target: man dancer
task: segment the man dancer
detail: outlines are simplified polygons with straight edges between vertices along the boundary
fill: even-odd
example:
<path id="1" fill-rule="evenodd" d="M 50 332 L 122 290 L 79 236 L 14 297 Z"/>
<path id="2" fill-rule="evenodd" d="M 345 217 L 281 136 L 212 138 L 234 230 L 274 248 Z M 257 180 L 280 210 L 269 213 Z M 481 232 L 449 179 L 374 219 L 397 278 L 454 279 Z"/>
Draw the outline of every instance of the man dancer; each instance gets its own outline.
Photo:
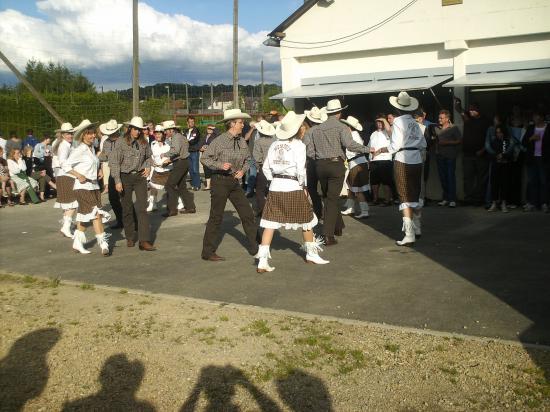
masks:
<path id="1" fill-rule="evenodd" d="M 199 144 L 200 138 L 200 133 L 199 129 L 195 125 L 195 118 L 190 115 L 187 119 L 188 129 L 185 131 L 185 135 L 189 144 L 189 172 L 191 179 L 191 185 L 193 190 L 196 191 L 200 190 L 201 182 L 199 168 L 200 148 Z"/>
<path id="2" fill-rule="evenodd" d="M 161 216 L 166 217 L 176 216 L 178 213 L 177 205 L 179 196 L 183 199 L 184 209 L 179 213 L 186 214 L 196 213 L 196 209 L 193 194 L 188 191 L 186 184 L 186 176 L 189 170 L 189 141 L 178 131 L 174 121 L 169 120 L 162 123 L 167 137 L 170 141 L 171 148 L 167 155 L 165 163 L 173 162 L 173 168 L 165 186 L 167 193 L 167 212 Z"/>
<path id="3" fill-rule="evenodd" d="M 247 200 L 240 183 L 249 166 L 250 154 L 247 143 L 241 135 L 244 125 L 244 119 L 250 119 L 250 116 L 239 109 L 232 109 L 224 111 L 224 120 L 226 131 L 213 141 L 204 152 L 201 160 L 202 164 L 212 170 L 211 191 L 211 209 L 204 236 L 203 242 L 202 259 L 210 261 L 221 261 L 226 259 L 216 254 L 218 236 L 227 200 L 229 199 L 237 211 L 240 218 L 249 243 L 249 253 L 254 256 L 258 250 L 258 244 L 256 239 L 257 229 L 254 219 L 254 213 L 251 206 Z"/>
<path id="4" fill-rule="evenodd" d="M 341 114 L 347 107 L 342 107 L 338 99 L 328 101 L 326 108 L 328 119 L 317 127 L 313 127 L 307 145 L 307 156 L 315 159 L 317 175 L 321 185 L 324 207 L 324 217 L 323 232 L 326 246 L 336 245 L 337 241 L 334 236 L 341 236 L 344 225 L 338 202 L 345 175 L 344 161 L 345 157 L 344 149 L 359 153 L 367 153 L 369 149 L 353 140 L 350 129 L 340 122 Z"/>

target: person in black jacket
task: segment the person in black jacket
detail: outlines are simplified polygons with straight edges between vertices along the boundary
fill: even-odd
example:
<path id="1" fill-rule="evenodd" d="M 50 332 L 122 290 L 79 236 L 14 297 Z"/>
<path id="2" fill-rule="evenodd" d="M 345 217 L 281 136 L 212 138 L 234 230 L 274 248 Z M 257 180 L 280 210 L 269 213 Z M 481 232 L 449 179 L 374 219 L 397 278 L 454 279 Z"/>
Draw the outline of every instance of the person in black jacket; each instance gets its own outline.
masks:
<path id="1" fill-rule="evenodd" d="M 214 124 L 208 124 L 207 127 L 207 132 L 205 136 L 201 137 L 198 145 L 200 149 L 199 150 L 201 153 L 205 151 L 210 143 L 219 135 L 219 133 Z M 206 191 L 211 189 L 211 182 L 212 170 L 207 167 L 203 165 L 204 174 L 206 183 L 204 190 Z"/>
<path id="2" fill-rule="evenodd" d="M 193 116 L 189 116 L 187 119 L 188 128 L 185 130 L 184 135 L 187 139 L 189 143 L 189 172 L 191 179 L 191 183 L 192 189 L 196 191 L 200 190 L 201 184 L 200 174 L 199 169 L 200 147 L 199 143 L 200 139 L 200 133 L 199 129 L 195 125 L 195 119 Z"/>

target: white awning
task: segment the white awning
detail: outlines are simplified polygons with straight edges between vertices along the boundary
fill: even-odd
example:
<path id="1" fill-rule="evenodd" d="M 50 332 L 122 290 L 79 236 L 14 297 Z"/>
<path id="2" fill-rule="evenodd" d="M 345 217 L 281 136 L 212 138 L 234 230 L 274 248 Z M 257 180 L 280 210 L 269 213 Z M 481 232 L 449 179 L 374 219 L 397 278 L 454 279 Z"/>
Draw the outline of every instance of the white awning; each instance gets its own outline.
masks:
<path id="1" fill-rule="evenodd" d="M 453 77 L 446 75 L 444 76 L 437 76 L 391 79 L 333 83 L 305 85 L 271 97 L 271 99 L 319 97 L 366 94 L 385 93 L 403 90 L 422 90 L 431 88 Z"/>
<path id="2" fill-rule="evenodd" d="M 535 83 L 550 82 L 550 68 L 545 68 L 541 69 L 517 70 L 494 72 L 468 74 L 444 84 L 447 87 L 456 87 L 497 86 L 502 86 L 518 84 Z"/>

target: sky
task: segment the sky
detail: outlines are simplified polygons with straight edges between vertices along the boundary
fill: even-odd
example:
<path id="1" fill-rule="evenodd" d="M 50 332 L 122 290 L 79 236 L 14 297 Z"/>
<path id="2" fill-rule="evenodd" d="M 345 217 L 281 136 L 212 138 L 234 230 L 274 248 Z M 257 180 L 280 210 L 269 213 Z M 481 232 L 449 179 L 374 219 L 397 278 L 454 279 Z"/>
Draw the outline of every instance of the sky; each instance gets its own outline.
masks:
<path id="1" fill-rule="evenodd" d="M 70 68 L 80 71 L 98 86 L 108 89 L 123 89 L 131 87 L 132 33 L 132 0 L 0 0 L 0 49 L 21 71 L 29 59 L 64 63 Z M 232 84 L 232 40 L 233 0 L 145 0 L 139 2 L 140 48 L 140 85 L 170 82 L 197 84 L 216 83 Z M 266 35 L 301 5 L 303 0 L 239 0 L 239 79 L 242 84 L 255 84 L 260 82 L 260 60 L 264 60 L 266 82 L 281 83 L 279 49 L 261 45 Z M 0 83 L 14 84 L 16 80 L 7 67 L 0 61 Z"/>

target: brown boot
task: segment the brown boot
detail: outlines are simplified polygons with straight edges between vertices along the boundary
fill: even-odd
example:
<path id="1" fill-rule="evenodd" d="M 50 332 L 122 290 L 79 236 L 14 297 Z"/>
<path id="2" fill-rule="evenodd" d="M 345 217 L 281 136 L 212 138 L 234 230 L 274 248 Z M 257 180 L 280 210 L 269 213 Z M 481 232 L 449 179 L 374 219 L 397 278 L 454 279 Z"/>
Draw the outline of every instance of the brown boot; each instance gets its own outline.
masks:
<path id="1" fill-rule="evenodd" d="M 139 244 L 139 249 L 145 251 L 155 251 L 156 249 L 150 242 L 146 241 L 140 241 Z"/>
<path id="2" fill-rule="evenodd" d="M 127 239 L 127 247 L 134 247 L 135 245 L 135 241 L 131 239 Z"/>
<path id="3" fill-rule="evenodd" d="M 192 214 L 196 213 L 196 209 L 184 209 L 179 212 L 181 214 Z"/>
<path id="4" fill-rule="evenodd" d="M 326 236 L 324 245 L 326 246 L 330 246 L 335 245 L 338 243 L 334 236 Z"/>
<path id="5" fill-rule="evenodd" d="M 214 253 L 208 257 L 202 257 L 203 260 L 216 262 L 219 261 L 225 261 L 225 258 L 222 257 L 217 255 L 217 254 Z"/>

